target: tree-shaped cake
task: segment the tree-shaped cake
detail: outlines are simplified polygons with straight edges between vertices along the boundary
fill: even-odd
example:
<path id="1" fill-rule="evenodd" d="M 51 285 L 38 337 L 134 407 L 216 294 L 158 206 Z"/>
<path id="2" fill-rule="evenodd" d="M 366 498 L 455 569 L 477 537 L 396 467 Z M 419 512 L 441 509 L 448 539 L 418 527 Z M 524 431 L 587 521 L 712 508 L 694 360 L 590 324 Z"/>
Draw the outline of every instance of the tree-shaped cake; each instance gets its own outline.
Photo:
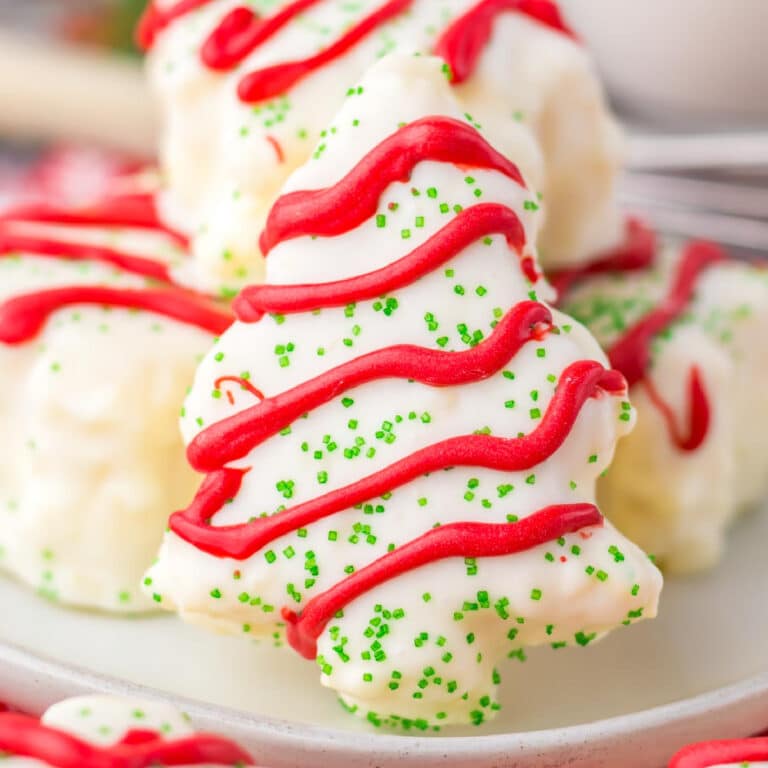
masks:
<path id="1" fill-rule="evenodd" d="M 133 188 L 78 209 L 36 205 L 6 211 L 0 218 L 0 383 L 7 394 L 0 403 L 0 567 L 9 571 L 47 597 L 61 602 L 108 610 L 133 612 L 155 607 L 141 592 L 140 582 L 160 543 L 170 505 L 184 504 L 196 487 L 196 478 L 187 466 L 177 427 L 178 413 L 197 363 L 213 341 L 231 322 L 230 312 L 177 284 L 186 259 L 183 239 L 159 224 L 151 196 Z"/>
<path id="2" fill-rule="evenodd" d="M 547 199 L 550 214 L 541 238 L 545 265 L 573 263 L 621 238 L 621 221 L 614 204 L 614 181 L 620 166 L 620 140 L 587 53 L 566 24 L 554 0 L 359 0 L 353 3 L 306 0 L 154 0 L 139 30 L 139 40 L 149 52 L 149 73 L 165 119 L 161 158 L 168 189 L 163 212 L 180 228 L 192 234 L 199 278 L 207 288 L 226 288 L 264 280 L 264 263 L 257 241 L 267 213 L 289 174 L 327 146 L 324 132 L 348 91 L 371 65 L 390 52 L 438 54 L 446 61 L 446 71 L 464 111 L 480 124 L 499 151 L 517 158 L 523 172 Z M 525 145 L 533 134 L 541 152 L 529 152 Z"/>
<path id="3" fill-rule="evenodd" d="M 337 690 L 349 709 L 377 724 L 428 727 L 485 720 L 495 715 L 498 660 L 534 645 L 587 645 L 614 627 L 654 615 L 662 579 L 645 555 L 604 521 L 594 503 L 595 479 L 609 466 L 617 438 L 630 430 L 634 417 L 622 375 L 607 369 L 600 349 L 584 328 L 545 304 L 552 292 L 538 269 L 534 245 L 540 221 L 539 200 L 512 162 L 494 149 L 460 110 L 437 58 L 392 56 L 380 62 L 352 92 L 313 159 L 293 176 L 269 216 L 260 244 L 268 257 L 268 284 L 247 288 L 235 303 L 239 319 L 201 365 L 182 420 L 192 466 L 207 476 L 193 505 L 172 517 L 164 546 L 145 583 L 156 601 L 190 619 L 247 636 L 282 631 L 298 653 L 318 660 L 324 684 Z"/>
<path id="4" fill-rule="evenodd" d="M 629 537 L 655 554 L 666 569 L 689 572 L 716 564 L 723 550 L 727 528 L 738 514 L 760 502 L 768 486 L 768 406 L 760 385 L 768 375 L 768 348 L 760 341 L 768 328 L 768 272 L 764 267 L 734 260 L 713 243 L 694 242 L 685 244 L 666 243 L 646 248 L 649 258 L 644 262 L 598 261 L 582 270 L 558 275 L 565 310 L 584 322 L 603 344 L 613 365 L 627 376 L 641 419 L 635 432 L 620 445 L 613 468 L 600 485 L 600 498 L 606 513 Z M 637 236 L 653 240 L 653 236 L 636 223 Z"/>
<path id="5" fill-rule="evenodd" d="M 154 766 L 176 766 L 180 768 L 246 768 L 255 764 L 250 755 L 231 741 L 217 736 L 195 732 L 187 717 L 166 704 L 148 701 L 100 696 L 83 696 L 63 701 L 50 707 L 40 720 L 26 715 L 9 712 L 0 713 L 0 748 L 5 768 L 150 768 Z"/>

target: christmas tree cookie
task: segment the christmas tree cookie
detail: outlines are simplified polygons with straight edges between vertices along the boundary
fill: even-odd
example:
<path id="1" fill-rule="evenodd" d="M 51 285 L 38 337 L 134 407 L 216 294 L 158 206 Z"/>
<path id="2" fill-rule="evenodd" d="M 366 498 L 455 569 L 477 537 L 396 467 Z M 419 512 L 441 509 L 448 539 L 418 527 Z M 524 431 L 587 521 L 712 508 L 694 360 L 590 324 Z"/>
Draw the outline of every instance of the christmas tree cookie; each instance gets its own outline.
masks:
<path id="1" fill-rule="evenodd" d="M 51 707 L 40 720 L 25 715 L 7 712 L 0 714 L 0 754 L 4 768 L 149 768 L 157 766 L 216 768 L 246 768 L 255 764 L 250 755 L 234 743 L 219 737 L 195 732 L 188 719 L 166 704 L 102 696 L 86 696 L 67 700 Z"/>
<path id="2" fill-rule="evenodd" d="M 529 645 L 586 646 L 617 626 L 655 616 L 661 575 L 643 553 L 605 522 L 594 504 L 595 479 L 610 465 L 616 439 L 630 430 L 634 417 L 622 375 L 607 369 L 602 352 L 583 327 L 548 307 L 552 292 L 537 267 L 535 242 L 540 216 L 535 195 L 512 162 L 495 150 L 461 110 L 436 58 L 391 55 L 371 70 L 337 116 L 323 150 L 293 176 L 270 214 L 261 240 L 268 264 L 267 285 L 248 287 L 235 303 L 239 318 L 200 366 L 182 420 L 191 465 L 207 475 L 192 506 L 173 516 L 158 561 L 146 577 L 147 590 L 159 604 L 190 620 L 247 637 L 279 632 L 303 656 L 316 659 L 325 685 L 338 691 L 347 709 L 377 725 L 425 728 L 489 720 L 496 713 L 497 663 L 505 656 L 523 659 Z"/>
<path id="3" fill-rule="evenodd" d="M 600 486 L 600 499 L 605 511 L 624 533 L 658 558 L 669 570 L 690 571 L 711 566 L 721 557 L 726 529 L 739 512 L 763 498 L 768 487 L 768 407 L 760 386 L 768 375 L 768 348 L 761 342 L 768 330 L 768 272 L 762 267 L 731 260 L 723 250 L 710 243 L 665 244 L 654 250 L 652 234 L 635 223 L 636 234 L 651 241 L 646 262 L 599 261 L 581 271 L 562 273 L 554 278 L 562 291 L 562 308 L 587 325 L 608 352 L 612 365 L 626 375 L 640 420 L 632 435 L 621 443 L 611 470 Z"/>
<path id="4" fill-rule="evenodd" d="M 196 478 L 186 465 L 177 426 L 179 409 L 199 359 L 231 321 L 228 311 L 180 287 L 175 276 L 184 270 L 184 239 L 159 225 L 151 198 L 138 193 L 109 197 L 87 208 L 72 210 L 43 205 L 10 211 L 0 216 L 0 380 L 5 394 L 0 406 L 0 565 L 47 597 L 66 603 L 117 611 L 139 611 L 155 606 L 140 590 L 140 578 L 156 552 L 171 507 L 186 503 L 193 493 Z"/>
<path id="5" fill-rule="evenodd" d="M 363 0 L 352 4 L 322 0 L 191 0 L 158 0 L 150 5 L 139 30 L 139 40 L 149 53 L 149 73 L 165 119 L 161 158 L 168 186 L 163 213 L 180 228 L 192 234 L 199 278 L 208 288 L 223 289 L 263 280 L 265 265 L 257 243 L 266 215 L 288 176 L 315 153 L 323 154 L 339 127 L 329 121 L 371 63 L 392 52 L 437 54 L 443 57 L 463 113 L 481 125 L 498 150 L 513 158 L 542 195 L 549 215 L 541 237 L 545 265 L 571 263 L 619 241 L 623 234 L 614 204 L 614 181 L 620 165 L 620 140 L 588 56 L 552 0 Z M 378 106 L 385 116 L 389 103 Z"/>

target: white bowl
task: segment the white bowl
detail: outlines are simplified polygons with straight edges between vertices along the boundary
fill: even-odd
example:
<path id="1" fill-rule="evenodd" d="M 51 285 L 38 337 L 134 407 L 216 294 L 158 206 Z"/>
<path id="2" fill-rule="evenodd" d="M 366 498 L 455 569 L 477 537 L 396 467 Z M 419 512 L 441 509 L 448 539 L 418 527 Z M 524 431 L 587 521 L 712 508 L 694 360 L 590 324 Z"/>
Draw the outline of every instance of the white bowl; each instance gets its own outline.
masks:
<path id="1" fill-rule="evenodd" d="M 645 121 L 668 126 L 707 127 L 765 126 L 768 116 L 768 2 L 763 0 L 579 0 L 561 0 L 568 18 L 593 51 L 609 90 L 619 104 Z"/>

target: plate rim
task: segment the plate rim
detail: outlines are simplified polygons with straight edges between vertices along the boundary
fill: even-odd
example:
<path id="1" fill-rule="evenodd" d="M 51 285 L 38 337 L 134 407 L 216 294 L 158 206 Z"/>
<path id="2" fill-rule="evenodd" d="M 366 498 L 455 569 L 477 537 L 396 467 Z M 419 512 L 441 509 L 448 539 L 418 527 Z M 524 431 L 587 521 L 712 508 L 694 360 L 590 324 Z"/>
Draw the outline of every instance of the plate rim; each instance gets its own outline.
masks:
<path id="1" fill-rule="evenodd" d="M 221 731 L 259 750 L 259 754 L 276 755 L 275 750 L 287 748 L 318 757 L 331 754 L 351 760 L 349 765 L 362 765 L 361 761 L 395 758 L 401 766 L 414 759 L 413 765 L 462 764 L 461 760 L 491 760 L 491 766 L 502 756 L 550 758 L 559 753 L 577 755 L 576 766 L 598 764 L 579 761 L 578 755 L 600 754 L 601 749 L 629 736 L 648 742 L 648 734 L 659 735 L 658 746 L 650 752 L 671 755 L 677 747 L 667 748 L 677 733 L 679 745 L 699 739 L 697 724 L 703 717 L 709 720 L 719 715 L 724 737 L 739 737 L 753 734 L 768 723 L 768 671 L 725 686 L 670 703 L 609 718 L 558 728 L 472 736 L 418 736 L 389 733 L 347 731 L 262 715 L 180 696 L 28 651 L 12 643 L 0 642 L 0 677 L 27 681 L 25 694 L 8 701 L 37 715 L 57 698 L 94 692 L 166 701 L 189 714 L 198 727 Z M 306 765 L 288 756 L 288 760 L 273 757 L 268 765 Z M 764 720 L 750 724 L 749 711 L 762 711 Z M 747 716 L 739 726 L 744 713 L 734 719 L 735 710 L 746 710 Z M 533 765 L 537 763 L 515 762 L 514 765 Z M 635 751 L 640 747 L 637 741 L 631 746 Z"/>

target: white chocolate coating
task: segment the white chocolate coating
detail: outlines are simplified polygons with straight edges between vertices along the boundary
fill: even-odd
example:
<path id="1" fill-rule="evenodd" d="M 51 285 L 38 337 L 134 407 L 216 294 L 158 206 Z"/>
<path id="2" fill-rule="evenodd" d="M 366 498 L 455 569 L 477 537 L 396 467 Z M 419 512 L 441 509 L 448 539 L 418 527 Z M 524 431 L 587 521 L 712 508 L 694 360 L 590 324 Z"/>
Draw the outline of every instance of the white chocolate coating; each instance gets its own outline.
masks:
<path id="1" fill-rule="evenodd" d="M 40 720 L 43 725 L 69 734 L 85 742 L 100 747 L 109 747 L 117 745 L 132 731 L 150 731 L 162 735 L 163 739 L 171 742 L 194 735 L 195 731 L 186 714 L 180 713 L 173 707 L 162 702 L 94 695 L 67 699 L 50 707 Z M 47 768 L 49 763 L 38 759 L 3 754 L 2 762 L 3 768 Z M 231 764 L 195 763 L 196 768 L 232 768 Z"/>
<path id="2" fill-rule="evenodd" d="M 164 209 L 170 221 L 193 234 L 199 281 L 207 289 L 216 290 L 264 280 L 264 263 L 257 246 L 265 216 L 290 173 L 308 160 L 349 89 L 379 57 L 393 51 L 430 53 L 448 23 L 473 7 L 477 0 L 416 0 L 408 12 L 383 26 L 338 60 L 303 80 L 283 96 L 254 106 L 240 102 L 236 86 L 247 72 L 309 55 L 334 42 L 348 27 L 383 5 L 382 0 L 362 0 L 356 3 L 328 0 L 309 10 L 226 74 L 207 70 L 200 58 L 201 46 L 227 12 L 241 4 L 240 0 L 218 0 L 175 21 L 161 34 L 149 58 L 150 78 L 164 117 L 161 161 L 168 186 Z M 618 241 L 622 232 L 614 201 L 614 182 L 621 161 L 621 142 L 586 51 L 568 37 L 522 15 L 506 12 L 495 21 L 492 38 L 473 77 L 455 89 L 463 110 L 482 124 L 496 147 L 515 160 L 538 191 L 543 192 L 548 218 L 540 240 L 545 266 L 575 262 Z M 272 15 L 288 0 L 254 0 L 248 5 L 260 14 Z M 280 146 L 283 158 L 278 157 L 273 141 Z"/>
<path id="3" fill-rule="evenodd" d="M 638 424 L 631 436 L 621 442 L 609 474 L 600 484 L 599 497 L 605 512 L 626 535 L 656 557 L 669 571 L 691 571 L 710 567 L 720 559 L 728 526 L 739 513 L 762 499 L 768 487 L 768 405 L 761 386 L 768 376 L 768 349 L 763 341 L 768 331 L 768 271 L 734 261 L 708 270 L 698 280 L 695 298 L 681 320 L 655 340 L 650 377 L 656 389 L 670 405 L 682 428 L 685 424 L 688 375 L 692 366 L 699 367 L 712 410 L 712 424 L 706 441 L 694 452 L 683 452 L 671 441 L 667 424 L 642 383 L 634 387 L 631 396 L 638 413 Z M 654 307 L 667 292 L 682 249 L 678 244 L 669 244 L 661 255 L 656 268 L 642 273 L 591 278 L 577 285 L 566 297 L 563 308 L 587 324 L 606 349 L 615 341 L 619 332 Z"/>
<path id="4" fill-rule="evenodd" d="M 116 611 L 141 611 L 155 607 L 140 591 L 141 576 L 155 555 L 170 510 L 183 506 L 193 494 L 197 480 L 186 464 L 177 424 L 179 410 L 196 365 L 213 340 L 207 332 L 152 313 L 77 305 L 55 312 L 37 337 L 21 345 L 0 345 L 0 434 L 0 565 L 47 597 L 69 604 Z M 0 301 L 32 291 L 74 285 L 102 285 L 114 287 L 144 287 L 148 281 L 95 261 L 76 262 L 23 253 L 0 259 Z M 128 230 L 15 224 L 14 231 L 110 245 L 172 264 L 180 263 L 183 255 L 166 235 Z"/>
<path id="5" fill-rule="evenodd" d="M 487 720 L 495 714 L 496 664 L 505 654 L 524 658 L 525 647 L 541 644 L 585 644 L 620 624 L 654 616 L 662 577 L 646 557 L 609 525 L 580 532 L 514 556 L 481 559 L 474 566 L 459 558 L 436 562 L 381 585 L 352 602 L 320 637 L 318 658 L 323 684 L 337 690 L 348 708 L 373 723 L 422 728 Z M 461 468 L 425 476 L 359 508 L 351 508 L 283 537 L 243 562 L 209 556 L 170 532 L 146 581 L 154 597 L 189 620 L 241 635 L 281 633 L 280 607 L 300 610 L 312 597 L 396 547 L 441 524 L 471 520 L 502 523 L 556 503 L 593 501 L 596 477 L 610 464 L 616 439 L 631 429 L 633 410 L 623 398 L 604 395 L 587 402 L 571 434 L 553 457 L 528 472 L 508 473 L 482 468 Z M 237 497 L 216 515 L 213 525 L 243 523 L 347 485 L 439 440 L 482 430 L 503 437 L 532 432 L 548 406 L 562 369 L 578 359 L 605 359 L 585 328 L 556 313 L 561 332 L 524 346 L 505 370 L 472 385 L 438 388 L 391 378 L 360 386 L 316 409 L 233 465 L 251 468 Z M 527 298 L 532 288 L 503 237 L 491 237 L 470 246 L 440 269 L 378 301 L 233 325 L 200 366 L 181 421 L 187 442 L 203 428 L 255 403 L 253 396 L 234 384 L 231 402 L 214 388 L 219 376 L 247 376 L 268 398 L 365 353 L 396 344 L 414 344 L 430 349 L 465 350 L 490 333 L 500 315 Z M 431 237 L 456 215 L 452 206 L 468 207 L 479 201 L 505 204 L 515 211 L 534 242 L 541 214 L 528 204 L 536 195 L 499 173 L 425 161 L 415 167 L 408 184 L 392 183 L 382 196 L 377 216 L 338 238 L 302 237 L 279 244 L 268 258 L 268 283 L 323 282 L 364 273 L 388 265 Z M 442 74 L 439 59 L 392 55 L 373 68 L 336 117 L 324 151 L 290 178 L 286 190 L 315 189 L 331 185 L 401 124 L 435 113 L 462 119 L 462 111 Z M 541 280 L 535 288 L 539 299 L 550 298 L 552 289 Z"/>
<path id="6" fill-rule="evenodd" d="M 101 746 L 110 746 L 121 741 L 130 730 L 138 729 L 155 731 L 164 734 L 170 739 L 189 736 L 195 733 L 187 715 L 180 713 L 170 705 L 160 702 L 104 696 L 92 695 L 67 699 L 52 706 L 46 711 L 41 720 L 44 725 L 64 731 L 90 743 Z"/>

